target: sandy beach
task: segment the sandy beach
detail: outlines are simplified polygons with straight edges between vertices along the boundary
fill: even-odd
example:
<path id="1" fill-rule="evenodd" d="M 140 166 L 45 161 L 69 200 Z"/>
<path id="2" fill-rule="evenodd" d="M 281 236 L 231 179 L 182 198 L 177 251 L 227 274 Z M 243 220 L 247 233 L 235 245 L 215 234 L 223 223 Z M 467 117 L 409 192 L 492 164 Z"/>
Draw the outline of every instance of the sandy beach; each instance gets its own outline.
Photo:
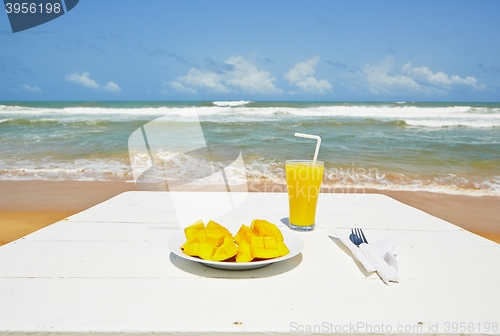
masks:
<path id="1" fill-rule="evenodd" d="M 62 182 L 46 181 L 0 181 L 0 245 L 3 245 L 104 201 L 122 192 L 138 190 L 135 184 L 123 182 L 88 182 L 66 181 Z M 366 193 L 381 193 L 447 221 L 479 235 L 500 243 L 500 197 L 488 196 L 468 196 L 421 192 L 380 190 L 365 190 Z M 285 192 L 284 186 L 277 184 L 250 182 L 248 189 L 252 192 L 266 191 Z"/>
<path id="2" fill-rule="evenodd" d="M 134 183 L 116 182 L 80 182 L 76 181 L 68 182 L 40 181 L 33 180 L 29 181 L 0 181 L 0 245 L 3 245 L 65 218 L 95 205 L 125 191 L 136 190 Z"/>

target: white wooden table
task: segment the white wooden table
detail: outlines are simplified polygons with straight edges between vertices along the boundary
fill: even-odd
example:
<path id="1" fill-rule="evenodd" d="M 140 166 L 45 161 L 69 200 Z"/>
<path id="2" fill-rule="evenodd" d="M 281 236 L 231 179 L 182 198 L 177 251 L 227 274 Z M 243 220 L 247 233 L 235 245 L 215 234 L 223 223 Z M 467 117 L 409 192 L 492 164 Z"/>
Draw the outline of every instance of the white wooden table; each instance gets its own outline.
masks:
<path id="1" fill-rule="evenodd" d="M 306 242 L 303 252 L 292 259 L 251 271 L 227 271 L 214 269 L 176 257 L 168 249 L 167 240 L 179 231 L 173 207 L 167 205 L 170 194 L 163 192 L 126 192 L 96 206 L 0 248 L 0 334 L 71 334 L 104 333 L 121 334 L 218 335 L 244 332 L 250 335 L 307 333 L 438 334 L 500 334 L 500 246 L 444 221 L 382 195 L 355 195 L 321 194 L 318 206 L 317 229 L 308 233 L 296 233 Z M 363 227 L 370 241 L 397 234 L 400 283 L 387 287 L 375 273 L 366 274 L 344 246 L 332 236 L 331 227 L 347 234 L 351 227 Z M 288 216 L 287 194 L 251 193 L 243 205 L 217 219 L 223 225 L 249 223 L 255 218 L 265 218 L 283 227 L 281 219 Z M 225 193 L 190 193 L 175 194 L 186 199 L 185 206 L 175 210 L 204 217 L 203 212 L 218 206 Z"/>

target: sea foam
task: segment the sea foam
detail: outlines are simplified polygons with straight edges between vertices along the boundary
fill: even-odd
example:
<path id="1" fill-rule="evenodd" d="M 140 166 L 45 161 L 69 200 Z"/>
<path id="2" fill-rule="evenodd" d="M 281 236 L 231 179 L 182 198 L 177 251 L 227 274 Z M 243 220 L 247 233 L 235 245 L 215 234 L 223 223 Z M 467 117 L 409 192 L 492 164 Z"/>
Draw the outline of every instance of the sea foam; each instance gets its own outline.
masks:
<path id="1" fill-rule="evenodd" d="M 367 105 L 339 106 L 335 105 L 299 107 L 273 106 L 253 107 L 250 101 L 220 101 L 212 103 L 216 106 L 160 107 L 125 108 L 107 107 L 30 108 L 19 106 L 0 106 L 0 115 L 11 117 L 16 114 L 20 117 L 49 115 L 53 118 L 63 118 L 72 116 L 74 120 L 82 120 L 95 119 L 123 121 L 132 120 L 137 118 L 150 119 L 159 116 L 165 116 L 167 120 L 178 121 L 189 121 L 198 116 L 206 121 L 234 122 L 247 121 L 264 121 L 286 119 L 339 118 L 375 119 L 385 121 L 404 121 L 407 125 L 425 127 L 451 127 L 455 126 L 484 128 L 489 127 L 500 127 L 500 108 L 481 108 L 466 106 L 425 107 L 399 105 L 394 106 L 374 105 Z"/>

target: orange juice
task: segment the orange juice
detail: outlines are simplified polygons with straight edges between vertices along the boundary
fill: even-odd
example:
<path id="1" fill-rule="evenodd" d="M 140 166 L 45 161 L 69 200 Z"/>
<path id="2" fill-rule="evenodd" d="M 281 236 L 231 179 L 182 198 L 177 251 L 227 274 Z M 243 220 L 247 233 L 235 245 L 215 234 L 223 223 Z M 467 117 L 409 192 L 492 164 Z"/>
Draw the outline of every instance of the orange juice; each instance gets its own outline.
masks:
<path id="1" fill-rule="evenodd" d="M 315 223 L 316 207 L 324 171 L 324 163 L 320 161 L 316 161 L 314 165 L 312 161 L 286 160 L 286 180 L 289 198 L 289 204 L 290 208 L 289 217 L 289 227 L 296 230 L 313 230 Z"/>

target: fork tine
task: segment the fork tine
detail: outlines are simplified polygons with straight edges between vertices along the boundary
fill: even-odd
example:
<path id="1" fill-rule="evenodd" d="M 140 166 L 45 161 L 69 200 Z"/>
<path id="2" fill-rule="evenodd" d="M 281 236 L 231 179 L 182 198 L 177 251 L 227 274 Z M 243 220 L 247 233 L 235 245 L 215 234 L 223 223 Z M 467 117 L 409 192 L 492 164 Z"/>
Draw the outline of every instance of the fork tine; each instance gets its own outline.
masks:
<path id="1" fill-rule="evenodd" d="M 364 242 L 364 243 L 368 244 L 368 242 L 362 230 L 363 229 L 359 229 L 359 231 L 361 235 L 362 239 Z"/>
<path id="2" fill-rule="evenodd" d="M 356 236 L 357 236 L 360 243 L 360 244 L 364 242 L 359 232 L 360 229 L 359 228 L 355 228 Z"/>
<path id="3" fill-rule="evenodd" d="M 361 234 L 361 230 L 362 229 L 358 228 L 356 230 L 357 235 L 359 238 L 359 239 L 362 243 L 366 243 L 365 242 Z"/>
<path id="4" fill-rule="evenodd" d="M 351 234 L 349 238 L 356 246 L 358 246 L 362 243 L 362 239 L 357 233 L 355 228 L 352 228 L 351 230 Z"/>
<path id="5" fill-rule="evenodd" d="M 356 245 L 357 245 L 357 238 L 355 234 L 354 229 L 351 229 L 351 233 L 349 237 L 349 238 L 351 241 L 352 242 Z"/>

